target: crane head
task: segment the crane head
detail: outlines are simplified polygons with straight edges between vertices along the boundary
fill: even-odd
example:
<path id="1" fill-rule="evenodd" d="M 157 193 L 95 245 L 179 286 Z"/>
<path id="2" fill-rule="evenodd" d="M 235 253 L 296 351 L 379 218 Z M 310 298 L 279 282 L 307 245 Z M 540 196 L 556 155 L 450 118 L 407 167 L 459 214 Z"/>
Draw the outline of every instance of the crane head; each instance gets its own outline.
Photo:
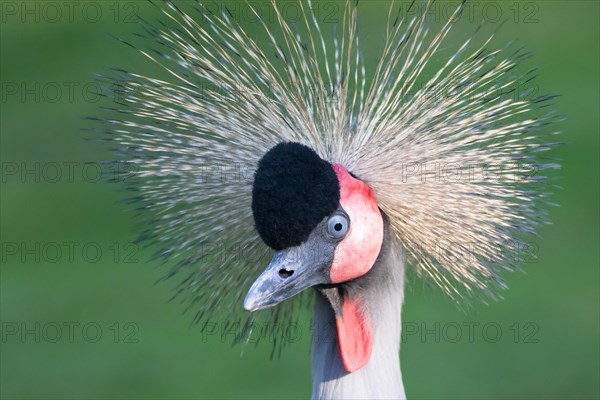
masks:
<path id="1" fill-rule="evenodd" d="M 244 307 L 251 312 L 273 306 L 311 287 L 324 285 L 335 287 L 365 275 L 374 265 L 382 246 L 384 234 L 383 218 L 371 189 L 365 183 L 353 176 L 341 164 L 332 164 L 320 158 L 312 149 L 297 143 L 281 143 L 267 152 L 260 161 L 255 176 L 253 191 L 252 207 L 256 228 L 263 241 L 276 252 L 264 271 L 253 284 L 244 302 Z M 368 360 L 371 344 L 371 336 L 368 322 L 360 309 L 360 302 L 339 294 L 329 299 L 335 311 L 343 363 L 348 371 L 358 369 Z"/>

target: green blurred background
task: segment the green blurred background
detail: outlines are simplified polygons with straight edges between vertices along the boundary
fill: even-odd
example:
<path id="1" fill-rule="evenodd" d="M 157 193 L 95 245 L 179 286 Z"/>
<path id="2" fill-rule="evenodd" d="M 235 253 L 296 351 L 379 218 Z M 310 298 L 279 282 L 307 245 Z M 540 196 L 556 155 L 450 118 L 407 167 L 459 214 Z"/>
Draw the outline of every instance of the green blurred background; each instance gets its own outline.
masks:
<path id="1" fill-rule="evenodd" d="M 1 238 L 2 244 L 0 393 L 2 398 L 303 398 L 310 396 L 309 334 L 305 329 L 300 341 L 284 351 L 280 359 L 269 361 L 270 345 L 232 347 L 218 335 L 203 337 L 178 302 L 169 302 L 171 284 L 153 284 L 165 272 L 146 261 L 151 252 L 133 246 L 134 220 L 132 213 L 117 202 L 123 196 L 116 186 L 95 181 L 96 167 L 86 167 L 84 162 L 110 158 L 104 146 L 82 139 L 83 116 L 97 115 L 100 104 L 94 93 L 94 76 L 108 66 L 137 67 L 144 62 L 137 52 L 112 40 L 107 33 L 126 38 L 141 30 L 130 16 L 153 16 L 157 11 L 146 2 L 6 2 L 2 3 L 1 46 Z M 535 52 L 533 63 L 540 68 L 539 87 L 544 91 L 563 95 L 555 107 L 566 119 L 556 126 L 569 144 L 553 151 L 563 164 L 554 201 L 561 205 L 549 210 L 553 224 L 540 229 L 538 261 L 525 265 L 526 274 L 516 273 L 507 277 L 510 289 L 502 294 L 506 299 L 463 312 L 438 291 L 413 278 L 409 279 L 403 318 L 410 326 L 403 338 L 401 359 L 407 395 L 411 398 L 599 398 L 599 385 L 599 3 L 595 1 L 496 2 L 507 21 L 496 44 L 513 39 Z M 380 49 L 388 3 L 362 1 L 360 6 L 362 35 L 367 57 Z M 474 2 L 477 23 L 488 2 Z M 456 339 L 456 326 L 461 328 L 462 336 Z"/>

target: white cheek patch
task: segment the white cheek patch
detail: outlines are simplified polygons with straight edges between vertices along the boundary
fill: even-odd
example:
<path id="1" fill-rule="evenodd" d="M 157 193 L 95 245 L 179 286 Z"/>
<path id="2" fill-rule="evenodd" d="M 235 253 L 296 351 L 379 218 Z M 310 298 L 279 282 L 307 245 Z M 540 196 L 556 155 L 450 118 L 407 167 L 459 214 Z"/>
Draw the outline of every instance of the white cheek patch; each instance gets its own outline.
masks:
<path id="1" fill-rule="evenodd" d="M 335 251 L 334 262 L 330 271 L 331 283 L 339 283 L 351 280 L 366 274 L 373 266 L 379 254 L 383 240 L 383 220 L 372 191 L 365 183 L 351 176 L 344 167 L 338 164 L 333 165 L 340 184 L 340 204 L 350 218 L 350 229 L 345 239 L 338 244 Z"/>

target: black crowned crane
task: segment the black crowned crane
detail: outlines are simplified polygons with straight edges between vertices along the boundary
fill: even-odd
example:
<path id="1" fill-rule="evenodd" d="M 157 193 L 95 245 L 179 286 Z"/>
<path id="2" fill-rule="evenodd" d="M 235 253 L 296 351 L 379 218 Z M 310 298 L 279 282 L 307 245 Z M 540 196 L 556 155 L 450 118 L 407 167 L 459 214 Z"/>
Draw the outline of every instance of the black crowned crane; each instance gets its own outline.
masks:
<path id="1" fill-rule="evenodd" d="M 127 166 L 124 170 L 145 215 L 150 215 L 141 238 L 160 247 L 157 255 L 172 266 L 168 276 L 181 276 L 176 294 L 197 312 L 193 321 L 203 326 L 212 318 L 228 318 L 230 324 L 239 324 L 262 308 L 271 310 L 267 317 L 283 326 L 294 318 L 296 298 L 314 296 L 314 325 L 334 335 L 335 340 L 312 340 L 313 398 L 405 398 L 399 359 L 405 264 L 436 283 L 455 300 L 469 294 L 490 293 L 503 284 L 498 272 L 514 267 L 506 246 L 517 242 L 545 218 L 539 210 L 546 193 L 542 170 L 556 167 L 535 158 L 550 147 L 548 125 L 551 115 L 539 111 L 551 97 L 529 97 L 515 89 L 532 79 L 536 71 L 517 68 L 529 54 L 509 46 L 494 50 L 491 37 L 479 33 L 454 47 L 446 38 L 462 8 L 437 30 L 427 29 L 428 3 L 390 5 L 379 58 L 365 63 L 357 31 L 358 6 L 354 2 L 334 3 L 342 8 L 335 27 L 320 21 L 314 10 L 318 5 L 309 1 L 296 3 L 302 17 L 290 24 L 275 3 L 268 13 L 244 3 L 245 13 L 190 2 L 157 4 L 162 16 L 157 22 L 141 21 L 147 43 L 131 44 L 167 72 L 163 78 L 119 70 L 111 78 L 119 88 L 119 105 L 106 120 L 111 140 Z M 243 14 L 252 19 L 255 29 L 249 33 L 236 18 Z M 273 257 L 270 262 L 258 256 L 266 251 Z"/>

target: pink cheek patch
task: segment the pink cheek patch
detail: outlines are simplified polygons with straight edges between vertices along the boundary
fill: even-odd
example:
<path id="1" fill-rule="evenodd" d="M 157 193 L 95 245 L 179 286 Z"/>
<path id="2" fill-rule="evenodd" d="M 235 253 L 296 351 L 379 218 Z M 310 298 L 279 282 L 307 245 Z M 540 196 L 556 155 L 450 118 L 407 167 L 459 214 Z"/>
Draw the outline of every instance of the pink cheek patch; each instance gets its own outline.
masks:
<path id="1" fill-rule="evenodd" d="M 332 283 L 339 283 L 348 281 L 364 275 L 372 268 L 379 254 L 383 239 L 383 220 L 372 191 L 365 183 L 351 176 L 341 164 L 334 164 L 333 168 L 337 175 L 340 186 L 340 203 L 350 218 L 350 230 L 347 236 L 337 245 L 334 256 L 334 261 L 330 270 L 330 278 Z"/>

